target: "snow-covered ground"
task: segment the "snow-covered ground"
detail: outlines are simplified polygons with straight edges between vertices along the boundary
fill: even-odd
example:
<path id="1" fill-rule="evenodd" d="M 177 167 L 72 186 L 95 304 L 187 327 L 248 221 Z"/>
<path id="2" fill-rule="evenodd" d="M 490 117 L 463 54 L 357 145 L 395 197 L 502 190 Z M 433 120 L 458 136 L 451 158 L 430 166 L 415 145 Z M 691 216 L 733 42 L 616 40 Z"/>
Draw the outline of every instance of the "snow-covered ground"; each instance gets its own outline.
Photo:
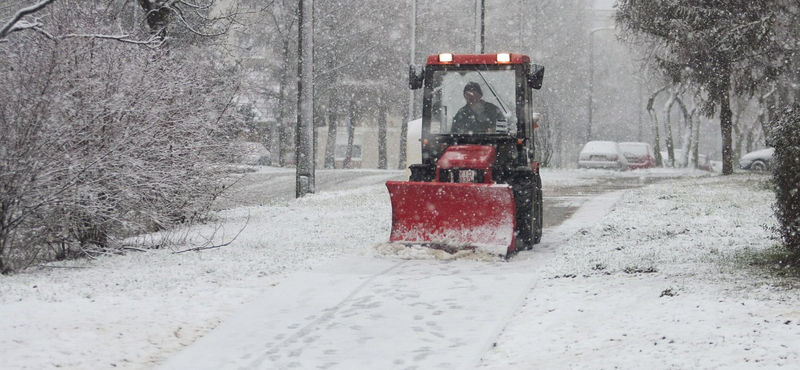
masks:
<path id="1" fill-rule="evenodd" d="M 800 362 L 800 298 L 790 281 L 778 280 L 749 264 L 752 256 L 777 244 L 768 229 L 775 223 L 771 211 L 773 196 L 763 175 L 739 174 L 733 176 L 691 177 L 595 198 L 561 226 L 547 229 L 542 245 L 507 262 L 466 260 L 439 264 L 496 265 L 510 270 L 531 262 L 530 286 L 511 315 L 497 324 L 503 329 L 482 339 L 490 343 L 482 353 L 474 353 L 477 368 L 618 369 L 646 368 L 671 369 L 756 369 L 791 368 Z M 178 235 L 186 245 L 39 267 L 0 279 L 0 369 L 151 369 L 162 365 L 224 321 L 234 321 L 248 305 L 310 272 L 328 269 L 332 260 L 349 256 L 385 265 L 402 258 L 385 245 L 389 233 L 391 210 L 385 187 L 379 184 L 321 193 L 302 199 L 221 211 L 216 223 L 188 230 Z M 592 184 L 604 176 L 641 176 L 640 172 L 616 173 L 588 171 L 543 170 L 544 187 Z M 432 258 L 431 253 L 402 251 L 404 258 Z M 195 246 L 224 245 L 217 248 L 175 254 Z M 653 171 L 651 175 L 674 176 L 674 172 Z"/>
<path id="2" fill-rule="evenodd" d="M 777 244 L 768 230 L 774 223 L 770 207 L 774 198 L 768 187 L 765 176 L 735 175 L 736 176 L 691 179 L 651 186 L 627 192 L 608 215 L 591 226 L 581 228 L 567 242 L 556 247 L 556 257 L 544 267 L 546 277 L 534 287 L 519 312 L 509 323 L 492 350 L 484 356 L 481 369 L 551 369 L 755 369 L 800 368 L 800 300 L 797 281 L 780 281 L 764 271 L 750 266 L 757 254 Z"/>

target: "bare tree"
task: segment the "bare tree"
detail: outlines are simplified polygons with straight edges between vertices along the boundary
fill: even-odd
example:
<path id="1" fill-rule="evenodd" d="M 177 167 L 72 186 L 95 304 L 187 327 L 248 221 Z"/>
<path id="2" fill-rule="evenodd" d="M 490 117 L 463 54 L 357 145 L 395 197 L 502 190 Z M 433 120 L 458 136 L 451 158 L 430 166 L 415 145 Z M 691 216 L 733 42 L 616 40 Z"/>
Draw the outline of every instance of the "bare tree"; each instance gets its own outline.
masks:
<path id="1" fill-rule="evenodd" d="M 189 63 L 187 53 L 175 58 L 165 51 L 140 48 L 132 44 L 101 42 L 94 38 L 52 39 L 33 32 L 8 39 L 0 48 L 0 57 L 4 62 L 0 94 L 0 169 L 0 273 L 22 268 L 31 263 L 118 247 L 121 240 L 134 234 L 168 228 L 178 223 L 201 220 L 212 201 L 225 187 L 227 168 L 220 165 L 235 159 L 231 143 L 237 130 L 229 116 L 232 95 L 236 93 L 227 70 L 202 62 Z M 56 3 L 48 17 L 51 26 L 69 30 L 88 25 L 101 31 L 112 29 L 96 18 L 85 18 L 95 10 Z"/>

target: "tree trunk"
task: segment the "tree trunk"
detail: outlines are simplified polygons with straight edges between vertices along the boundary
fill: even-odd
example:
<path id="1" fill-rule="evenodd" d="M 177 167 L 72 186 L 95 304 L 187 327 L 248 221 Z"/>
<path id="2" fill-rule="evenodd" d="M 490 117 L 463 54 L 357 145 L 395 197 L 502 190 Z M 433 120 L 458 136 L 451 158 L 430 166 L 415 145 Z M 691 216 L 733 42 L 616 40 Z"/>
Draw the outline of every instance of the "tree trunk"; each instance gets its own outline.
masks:
<path id="1" fill-rule="evenodd" d="M 770 136 L 770 132 L 769 128 L 766 124 L 769 118 L 768 119 L 769 110 L 766 103 L 767 98 L 770 93 L 759 95 L 758 102 L 758 110 L 757 121 L 761 129 L 763 136 L 769 141 Z"/>
<path id="2" fill-rule="evenodd" d="M 335 155 L 337 131 L 337 107 L 335 83 L 336 79 L 334 75 L 331 75 L 329 84 L 328 85 L 328 94 L 327 115 L 328 131 L 326 141 L 324 168 L 329 169 L 335 169 Z M 326 54 L 326 68 L 328 72 L 333 71 L 335 67 L 334 62 L 334 57 L 333 53 L 330 49 Z"/>
<path id="3" fill-rule="evenodd" d="M 760 128 L 762 126 L 760 121 L 763 117 L 763 113 L 761 107 L 761 101 L 760 97 L 757 101 L 758 116 L 754 119 L 749 119 L 744 126 L 745 132 L 745 142 L 744 147 L 745 153 L 753 151 L 755 146 L 756 142 L 762 138 L 763 132 Z"/>
<path id="4" fill-rule="evenodd" d="M 335 106 L 335 97 L 334 90 L 330 89 L 329 101 L 327 109 L 328 119 L 327 117 L 328 125 L 328 129 L 326 145 L 324 169 L 335 169 L 335 154 L 337 130 L 337 122 Z"/>
<path id="5" fill-rule="evenodd" d="M 699 114 L 692 114 L 692 120 L 696 122 L 693 123 L 693 153 L 696 165 L 699 162 L 699 150 L 700 128 L 700 119 Z"/>
<path id="6" fill-rule="evenodd" d="M 737 97 L 735 100 L 736 102 L 736 110 L 732 112 L 732 134 L 733 138 L 732 153 L 732 158 L 739 158 L 741 155 L 742 148 L 747 131 L 743 126 L 745 125 L 742 118 L 746 109 L 746 104 L 741 101 L 742 99 Z"/>
<path id="7" fill-rule="evenodd" d="M 643 101 L 642 84 L 640 81 L 637 85 L 638 105 L 637 109 L 638 119 L 638 130 L 637 141 L 643 142 L 644 138 L 643 139 L 644 133 L 644 126 L 642 110 Z"/>
<path id="8" fill-rule="evenodd" d="M 278 125 L 277 129 L 278 149 L 278 166 L 283 167 L 285 166 L 286 150 L 288 137 L 286 128 L 290 126 L 285 122 L 287 114 L 285 110 L 289 105 L 287 101 L 287 96 L 286 92 L 288 83 L 289 61 L 289 53 L 290 39 L 287 35 L 283 41 L 282 52 L 283 56 L 282 60 L 282 64 L 280 68 L 280 78 L 278 96 L 279 96 L 278 111 Z"/>
<path id="9" fill-rule="evenodd" d="M 386 118 L 387 110 L 385 105 L 383 99 L 379 99 L 378 136 L 378 169 L 387 169 L 388 160 L 387 157 L 387 122 Z"/>
<path id="10" fill-rule="evenodd" d="M 272 143 L 274 136 L 274 129 L 275 124 L 267 122 L 264 127 L 264 131 L 261 138 L 262 144 L 267 152 L 270 153 L 270 157 L 272 156 Z M 272 159 L 270 158 L 268 162 L 262 164 L 269 165 Z"/>
<path id="11" fill-rule="evenodd" d="M 720 93 L 720 122 L 722 141 L 722 175 L 729 175 L 733 173 L 732 138 L 732 112 L 730 104 L 730 69 L 727 67 L 722 75 L 723 81 Z"/>
<path id="12" fill-rule="evenodd" d="M 686 163 L 687 167 L 697 168 L 698 160 L 698 156 L 696 152 L 692 152 L 695 147 L 693 145 L 693 117 L 695 113 L 694 109 L 691 114 L 682 99 L 676 99 L 683 116 L 683 124 L 681 132 L 681 145 L 682 153 L 681 162 Z"/>
<path id="13" fill-rule="evenodd" d="M 407 143 L 408 127 L 408 123 L 411 119 L 408 112 L 406 112 L 403 117 L 403 121 L 401 122 L 401 126 L 399 142 L 400 142 L 398 158 L 398 169 L 403 170 L 409 165 L 406 163 L 407 157 Z"/>
<path id="14" fill-rule="evenodd" d="M 737 158 L 741 157 L 741 149 L 744 142 L 744 137 L 739 126 L 739 116 L 731 115 L 736 118 L 732 118 L 732 157 Z"/>
<path id="15" fill-rule="evenodd" d="M 663 159 L 660 153 L 660 142 L 659 125 L 656 112 L 653 107 L 656 97 L 663 91 L 668 88 L 668 86 L 664 86 L 652 94 L 647 103 L 646 109 L 651 119 L 654 129 L 654 153 L 656 162 L 656 166 L 660 167 L 663 166 Z"/>
<path id="16" fill-rule="evenodd" d="M 654 111 L 650 111 L 650 116 L 653 123 L 654 131 L 654 153 L 656 162 L 656 166 L 660 167 L 664 165 L 663 158 L 661 154 L 660 147 L 660 139 L 659 126 L 657 116 Z"/>
<path id="17" fill-rule="evenodd" d="M 674 149 L 674 145 L 672 135 L 671 119 L 670 118 L 671 109 L 676 99 L 677 92 L 672 92 L 668 100 L 665 104 L 664 108 L 663 113 L 665 117 L 665 141 L 668 157 L 671 167 L 675 167 Z"/>
<path id="18" fill-rule="evenodd" d="M 355 101 L 351 100 L 348 112 L 347 125 L 347 134 L 348 134 L 346 150 L 343 166 L 346 170 L 352 168 L 352 159 L 354 142 L 355 122 L 354 123 L 355 116 L 354 118 Z"/>
<path id="19" fill-rule="evenodd" d="M 137 0 L 145 15 L 150 32 L 161 40 L 165 40 L 167 33 L 167 29 L 171 12 L 171 8 L 162 2 L 156 1 L 157 2 L 152 2 L 145 0 Z"/>

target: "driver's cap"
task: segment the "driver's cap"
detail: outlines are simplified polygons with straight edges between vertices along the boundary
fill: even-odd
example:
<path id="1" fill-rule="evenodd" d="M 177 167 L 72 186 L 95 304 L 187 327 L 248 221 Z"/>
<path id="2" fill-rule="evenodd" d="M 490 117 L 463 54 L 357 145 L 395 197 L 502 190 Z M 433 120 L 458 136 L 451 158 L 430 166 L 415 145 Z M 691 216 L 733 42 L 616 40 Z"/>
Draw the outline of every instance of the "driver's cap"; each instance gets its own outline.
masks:
<path id="1" fill-rule="evenodd" d="M 464 89 L 464 93 L 468 92 L 469 91 L 476 92 L 481 95 L 482 95 L 482 90 L 479 84 L 475 82 L 468 82 Z"/>

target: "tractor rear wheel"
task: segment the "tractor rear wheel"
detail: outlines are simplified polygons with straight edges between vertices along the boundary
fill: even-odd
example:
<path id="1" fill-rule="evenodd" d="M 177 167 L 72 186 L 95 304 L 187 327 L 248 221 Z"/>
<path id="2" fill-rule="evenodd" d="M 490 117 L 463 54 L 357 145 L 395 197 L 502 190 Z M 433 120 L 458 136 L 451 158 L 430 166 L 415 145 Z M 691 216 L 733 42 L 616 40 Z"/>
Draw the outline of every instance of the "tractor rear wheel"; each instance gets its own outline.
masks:
<path id="1" fill-rule="evenodd" d="M 533 246 L 541 240 L 542 218 L 543 211 L 542 206 L 541 177 L 527 167 L 517 169 L 516 181 L 512 183 L 513 185 L 517 216 L 516 220 L 516 224 L 517 239 L 515 247 L 515 251 L 529 250 L 533 249 Z"/>
<path id="2" fill-rule="evenodd" d="M 525 200 L 518 203 L 518 216 L 517 220 L 519 233 L 517 234 L 520 239 L 517 250 L 531 250 L 536 241 L 537 220 L 536 216 L 537 208 L 537 194 L 534 182 L 523 185 L 526 188 L 520 192 L 520 197 Z"/>

